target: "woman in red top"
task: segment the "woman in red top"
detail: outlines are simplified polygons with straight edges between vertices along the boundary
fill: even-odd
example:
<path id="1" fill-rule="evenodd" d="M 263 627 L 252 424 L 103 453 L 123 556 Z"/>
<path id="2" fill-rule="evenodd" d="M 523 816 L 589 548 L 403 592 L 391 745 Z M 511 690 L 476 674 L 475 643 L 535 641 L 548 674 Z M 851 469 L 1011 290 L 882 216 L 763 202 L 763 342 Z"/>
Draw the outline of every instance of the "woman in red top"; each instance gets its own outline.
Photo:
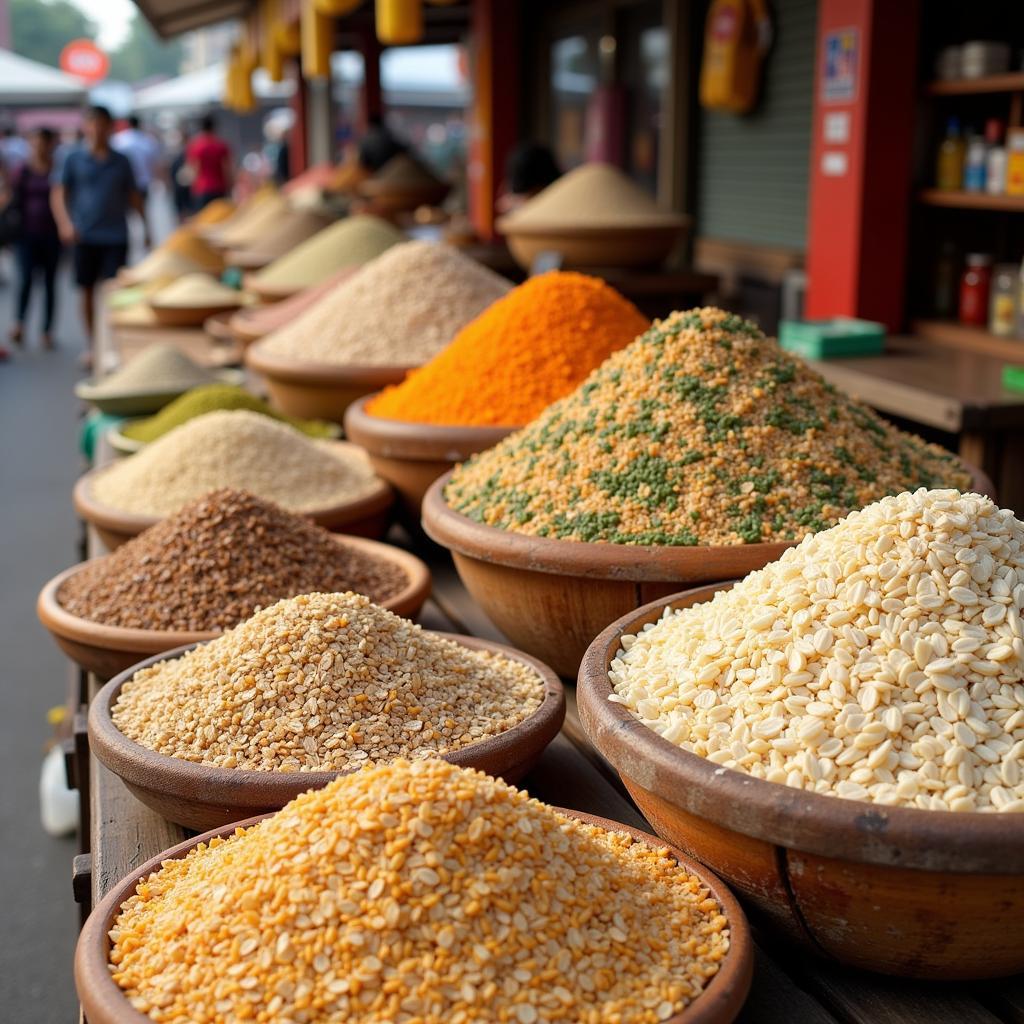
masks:
<path id="1" fill-rule="evenodd" d="M 193 138 L 186 149 L 186 161 L 192 172 L 193 178 L 191 186 L 194 209 L 199 210 L 214 199 L 225 197 L 230 189 L 231 177 L 231 156 L 229 148 L 214 132 L 214 119 L 210 114 L 202 118 L 200 133 Z"/>

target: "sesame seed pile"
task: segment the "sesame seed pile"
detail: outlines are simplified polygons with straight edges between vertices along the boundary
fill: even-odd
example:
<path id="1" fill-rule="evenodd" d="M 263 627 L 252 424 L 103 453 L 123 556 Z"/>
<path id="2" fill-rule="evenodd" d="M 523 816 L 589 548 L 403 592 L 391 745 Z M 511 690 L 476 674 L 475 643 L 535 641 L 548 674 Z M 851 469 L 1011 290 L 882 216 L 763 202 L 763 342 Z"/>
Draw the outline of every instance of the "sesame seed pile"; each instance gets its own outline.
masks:
<path id="1" fill-rule="evenodd" d="M 91 561 L 63 583 L 56 597 L 66 612 L 97 622 L 118 627 L 164 630 L 215 631 L 233 627 L 259 610 L 284 598 L 313 591 L 357 591 L 380 603 L 406 587 L 408 579 L 400 567 L 340 541 L 338 536 L 309 521 L 241 490 L 219 489 L 185 505 L 178 512 L 141 533 L 105 557 Z"/>
<path id="2" fill-rule="evenodd" d="M 629 1024 L 663 1021 L 692 1002 L 718 970 L 730 946 L 727 923 L 715 899 L 668 854 L 624 835 L 581 823 L 484 774 L 431 760 L 366 769 L 301 796 L 266 821 L 162 864 L 123 905 L 111 931 L 110 974 L 138 1010 L 157 1022 L 204 1024 L 241 1020 L 373 1024 L 470 1024 L 475 1022 Z"/>
<path id="3" fill-rule="evenodd" d="M 970 477 L 949 453 L 888 425 L 863 405 L 846 396 L 748 322 L 713 307 L 674 313 L 605 361 L 582 385 L 523 429 L 457 468 L 444 494 L 451 508 L 487 525 L 519 533 L 566 540 L 651 545 L 721 545 L 794 540 L 835 523 L 843 515 L 885 495 L 920 486 L 970 487 Z"/>
<path id="4" fill-rule="evenodd" d="M 873 803 L 943 811 L 1024 812 L 1024 524 L 980 495 L 922 489 L 881 500 L 787 551 L 783 557 L 707 603 L 670 613 L 637 635 L 625 637 L 610 670 L 615 700 L 669 741 L 725 767 L 808 791 Z"/>
<path id="5" fill-rule="evenodd" d="M 310 439 L 288 425 L 249 410 L 214 411 L 191 419 L 151 443 L 138 453 L 111 465 L 96 475 L 90 490 L 96 501 L 126 512 L 160 516 L 171 514 L 187 502 L 222 486 L 247 490 L 294 511 L 313 511 L 370 494 L 379 485 L 366 456 L 357 449 Z"/>
<path id="6" fill-rule="evenodd" d="M 512 729 L 542 705 L 544 682 L 530 666 L 500 654 L 472 649 L 427 631 L 355 594 L 304 594 L 264 609 L 234 629 L 180 657 L 140 670 L 123 686 L 112 712 L 113 722 L 129 739 L 163 754 L 219 767 L 266 771 L 349 771 L 373 762 L 451 752 Z"/>
<path id="7" fill-rule="evenodd" d="M 335 287 L 317 303 L 258 343 L 262 352 L 312 363 L 408 366 L 420 365 L 441 351 L 460 329 L 510 289 L 511 283 L 450 246 L 419 241 L 396 244 Z"/>

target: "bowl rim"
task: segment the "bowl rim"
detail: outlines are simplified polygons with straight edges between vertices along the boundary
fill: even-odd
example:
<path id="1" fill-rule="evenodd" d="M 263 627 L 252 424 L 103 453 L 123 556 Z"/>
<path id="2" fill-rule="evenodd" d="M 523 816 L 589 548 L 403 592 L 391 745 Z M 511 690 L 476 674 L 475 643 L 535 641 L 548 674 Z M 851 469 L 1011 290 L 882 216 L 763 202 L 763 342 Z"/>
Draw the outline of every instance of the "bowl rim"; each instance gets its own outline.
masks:
<path id="1" fill-rule="evenodd" d="M 619 648 L 621 638 L 660 618 L 666 608 L 682 608 L 711 599 L 717 592 L 731 588 L 737 581 L 692 588 L 648 603 L 611 623 L 589 646 L 579 668 L 577 687 L 579 714 L 588 737 L 602 756 L 625 778 L 689 813 L 729 830 L 787 848 L 829 858 L 901 868 L 964 874 L 1015 874 L 1024 871 L 1024 815 L 944 812 L 902 807 L 892 807 L 809 792 L 760 779 L 717 765 L 668 741 L 635 718 L 623 705 L 607 700 L 612 691 L 607 668 Z"/>
<path id="2" fill-rule="evenodd" d="M 516 222 L 514 213 L 503 215 L 496 220 L 495 229 L 504 236 L 580 238 L 580 240 L 609 239 L 644 232 L 679 232 L 693 225 L 693 216 L 667 212 L 650 215 L 650 221 L 639 219 L 634 223 L 602 226 L 591 223 L 584 225 L 559 224 L 555 221 L 542 225 L 520 225 Z"/>
<path id="3" fill-rule="evenodd" d="M 393 366 L 347 363 L 339 364 L 305 361 L 265 351 L 264 340 L 275 332 L 268 332 L 245 349 L 245 365 L 260 374 L 273 379 L 315 387 L 328 388 L 353 384 L 368 385 L 378 389 L 389 384 L 400 383 L 408 372 L 417 367 L 410 365 Z"/>
<path id="4" fill-rule="evenodd" d="M 153 790 L 155 778 L 161 778 L 161 792 L 181 794 L 200 787 L 206 801 L 222 801 L 241 808 L 263 809 L 270 800 L 286 802 L 307 789 L 323 787 L 347 771 L 288 772 L 222 768 L 189 761 L 154 751 L 126 737 L 112 722 L 112 708 L 123 685 L 141 670 L 159 662 L 175 660 L 199 644 L 192 643 L 146 658 L 106 682 L 89 705 L 88 726 L 90 747 L 99 761 L 128 784 Z M 544 688 L 543 701 L 530 715 L 508 730 L 443 755 L 448 763 L 472 767 L 478 760 L 519 746 L 524 737 L 550 734 L 549 743 L 559 731 L 565 715 L 565 692 L 559 677 L 542 661 L 506 645 L 469 636 L 430 630 L 429 634 L 456 642 L 470 649 L 498 653 L 527 666 L 536 673 Z"/>
<path id="5" fill-rule="evenodd" d="M 666 849 L 684 872 L 698 878 L 727 920 L 729 931 L 729 948 L 717 972 L 688 1006 L 667 1020 L 664 1024 L 721 1024 L 734 1019 L 746 1001 L 753 980 L 754 946 L 749 924 L 739 903 L 726 884 L 710 869 L 654 835 L 610 819 L 555 805 L 547 805 L 559 813 L 612 832 L 623 833 L 655 849 Z M 99 1024 L 152 1024 L 151 1019 L 134 1008 L 112 978 L 108 968 L 110 944 L 109 934 L 117 914 L 142 880 L 161 867 L 165 861 L 181 859 L 196 846 L 217 837 L 227 838 L 240 828 L 249 828 L 272 815 L 259 814 L 185 840 L 150 859 L 117 882 L 91 912 L 79 935 L 74 956 L 74 977 L 80 1000 L 90 1019 Z"/>
<path id="6" fill-rule="evenodd" d="M 458 553 L 485 562 L 543 573 L 626 581 L 663 581 L 678 578 L 681 584 L 692 580 L 697 569 L 707 572 L 709 558 L 728 553 L 731 557 L 727 575 L 762 567 L 799 542 L 786 542 L 724 546 L 652 546 L 560 540 L 517 533 L 480 523 L 451 508 L 444 499 L 443 492 L 454 471 L 449 471 L 433 483 L 424 496 L 422 527 L 433 541 Z"/>
<path id="7" fill-rule="evenodd" d="M 110 558 L 110 553 L 75 564 L 56 575 L 45 584 L 38 595 L 36 607 L 38 617 L 44 626 L 54 634 L 74 642 L 119 651 L 146 654 L 161 652 L 208 641 L 222 635 L 225 630 L 160 630 L 116 626 L 83 618 L 66 610 L 59 601 L 60 588 L 69 579 L 89 566 Z M 330 533 L 331 540 L 341 546 L 359 550 L 397 566 L 405 573 L 406 584 L 388 599 L 378 602 L 380 606 L 399 614 L 408 614 L 400 610 L 422 605 L 430 593 L 432 582 L 430 570 L 420 558 L 404 549 L 367 538 Z"/>
<path id="8" fill-rule="evenodd" d="M 462 452 L 469 448 L 478 452 L 480 444 L 490 448 L 520 427 L 514 426 L 443 425 L 398 420 L 376 416 L 367 412 L 366 405 L 382 392 L 378 391 L 362 397 L 348 406 L 344 418 L 345 435 L 372 454 L 393 458 L 426 460 L 463 461 L 466 457 Z"/>
<path id="9" fill-rule="evenodd" d="M 99 474 L 108 471 L 113 464 L 93 468 L 78 477 L 72 492 L 73 506 L 78 515 L 91 525 L 116 533 L 135 535 L 166 518 L 168 514 L 154 515 L 128 512 L 106 505 L 94 498 L 90 487 Z M 394 494 L 390 485 L 376 474 L 374 487 L 365 495 L 312 510 L 288 510 L 328 527 L 340 526 L 387 510 L 393 504 Z M 350 449 L 361 451 L 359 446 L 337 439 L 323 439 L 326 443 L 343 445 Z"/>

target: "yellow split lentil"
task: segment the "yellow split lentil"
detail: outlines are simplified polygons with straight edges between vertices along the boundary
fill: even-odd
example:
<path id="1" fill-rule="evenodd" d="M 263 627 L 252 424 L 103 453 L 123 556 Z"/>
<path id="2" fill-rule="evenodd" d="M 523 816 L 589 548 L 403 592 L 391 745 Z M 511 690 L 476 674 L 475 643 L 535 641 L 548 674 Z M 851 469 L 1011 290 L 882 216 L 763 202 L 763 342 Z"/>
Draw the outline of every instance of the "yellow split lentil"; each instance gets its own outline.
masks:
<path id="1" fill-rule="evenodd" d="M 575 1021 L 584 1024 L 643 1024 L 665 1020 L 692 1002 L 718 970 L 729 948 L 728 925 L 715 899 L 668 853 L 616 832 L 580 823 L 485 774 L 433 760 L 363 770 L 294 800 L 272 818 L 161 865 L 124 904 L 111 930 L 110 973 L 138 1011 L 167 1024 L 218 1024 L 229 1021 L 378 1024 L 526 1024 Z"/>
<path id="2" fill-rule="evenodd" d="M 832 524 L 849 511 L 886 495 L 921 486 L 969 488 L 971 477 L 950 453 L 890 426 L 866 406 L 839 392 L 803 361 L 787 353 L 752 324 L 719 309 L 706 308 L 674 313 L 609 358 L 571 394 L 553 405 L 529 425 L 456 469 L 444 494 L 450 507 L 491 527 L 555 539 L 649 545 L 723 545 L 794 540 Z"/>

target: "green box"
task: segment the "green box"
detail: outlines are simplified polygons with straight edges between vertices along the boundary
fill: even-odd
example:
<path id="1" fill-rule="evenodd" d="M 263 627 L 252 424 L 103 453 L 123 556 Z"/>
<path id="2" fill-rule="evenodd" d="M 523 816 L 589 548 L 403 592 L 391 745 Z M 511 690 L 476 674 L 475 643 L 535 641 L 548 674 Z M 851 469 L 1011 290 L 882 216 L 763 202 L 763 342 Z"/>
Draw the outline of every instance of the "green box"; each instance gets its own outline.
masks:
<path id="1" fill-rule="evenodd" d="M 1020 391 L 1024 391 L 1024 366 L 1012 365 L 1003 365 L 1002 372 L 1002 384 L 1007 390 Z"/>
<path id="2" fill-rule="evenodd" d="M 781 320 L 779 328 L 779 342 L 784 349 L 808 359 L 825 359 L 877 355 L 883 352 L 886 327 L 880 323 L 852 318 L 837 317 L 832 319 L 809 321 Z"/>

